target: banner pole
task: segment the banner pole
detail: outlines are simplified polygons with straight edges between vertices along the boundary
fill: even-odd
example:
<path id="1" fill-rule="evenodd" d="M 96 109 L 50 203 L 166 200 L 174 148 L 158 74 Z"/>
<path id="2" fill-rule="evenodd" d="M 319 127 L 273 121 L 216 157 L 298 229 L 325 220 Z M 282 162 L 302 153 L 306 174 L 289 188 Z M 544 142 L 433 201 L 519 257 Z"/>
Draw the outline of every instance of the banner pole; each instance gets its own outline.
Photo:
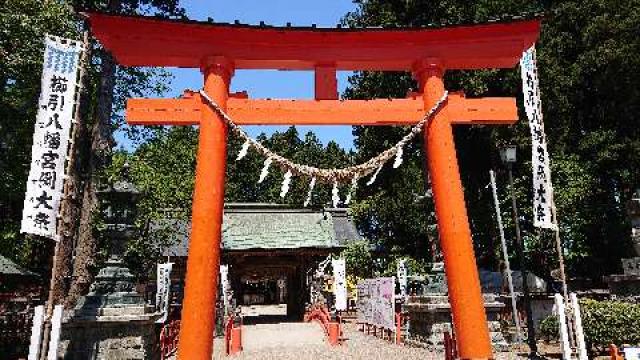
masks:
<path id="1" fill-rule="evenodd" d="M 46 310 L 42 346 L 40 353 L 40 359 L 45 360 L 48 353 L 49 339 L 52 325 L 51 321 L 54 308 L 54 303 L 60 300 L 58 297 L 63 293 L 63 280 L 59 276 L 61 264 L 60 262 L 65 248 L 61 243 L 66 240 L 66 235 L 62 225 L 64 222 L 63 216 L 68 213 L 70 205 L 70 200 L 71 184 L 67 177 L 63 186 L 63 195 L 61 204 L 59 210 L 57 233 L 58 238 L 54 250 Z M 81 115 L 80 99 L 84 88 L 84 81 L 89 48 L 89 35 L 88 31 L 83 31 L 83 49 L 79 64 L 79 69 L 75 105 L 76 106 L 73 119 L 71 139 L 69 148 L 67 153 L 69 158 L 65 172 L 66 176 L 75 165 L 76 141 Z"/>
<path id="2" fill-rule="evenodd" d="M 559 259 L 559 267 L 564 301 L 567 306 L 570 307 L 571 303 L 569 298 L 567 281 L 566 280 L 566 276 L 564 259 L 563 248 L 558 223 L 556 206 L 553 192 L 551 192 L 550 197 L 552 214 L 554 226 L 555 244 Z M 567 310 L 567 327 L 570 347 L 575 348 L 575 343 L 573 335 L 573 317 L 571 312 Z"/>
<path id="3" fill-rule="evenodd" d="M 498 198 L 494 171 L 490 170 L 491 185 L 497 219 L 501 241 L 502 248 L 506 269 L 507 278 L 511 299 L 513 318 L 516 329 L 516 343 L 520 343 L 522 339 L 522 334 L 517 308 L 517 300 L 513 285 L 512 277 L 509 259 L 502 220 L 500 207 Z"/>

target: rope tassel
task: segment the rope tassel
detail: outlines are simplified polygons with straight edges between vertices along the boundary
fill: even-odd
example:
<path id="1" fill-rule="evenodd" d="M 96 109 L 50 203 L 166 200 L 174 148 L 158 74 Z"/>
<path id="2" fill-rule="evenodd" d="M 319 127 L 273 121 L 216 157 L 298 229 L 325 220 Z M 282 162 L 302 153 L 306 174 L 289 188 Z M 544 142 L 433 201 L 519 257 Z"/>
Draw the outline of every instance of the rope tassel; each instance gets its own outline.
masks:
<path id="1" fill-rule="evenodd" d="M 236 159 L 236 161 L 240 160 L 246 156 L 248 152 L 248 150 L 250 146 L 250 141 L 248 140 L 242 145 L 241 150 L 240 150 Z"/>
<path id="2" fill-rule="evenodd" d="M 270 156 L 269 158 L 268 158 L 264 161 L 264 165 L 262 169 L 258 183 L 262 183 L 265 179 L 269 172 L 269 168 L 273 160 Z"/>
<path id="3" fill-rule="evenodd" d="M 285 173 L 281 189 L 280 196 L 282 198 L 284 198 L 288 192 L 290 186 L 292 174 L 291 170 L 289 170 Z"/>
<path id="4" fill-rule="evenodd" d="M 402 164 L 403 160 L 403 147 L 398 147 L 397 150 L 395 160 L 393 164 L 393 168 L 397 168 Z"/>
<path id="5" fill-rule="evenodd" d="M 333 185 L 332 194 L 332 199 L 333 207 L 336 208 L 338 207 L 340 202 L 340 198 L 339 194 L 338 185 L 337 181 L 334 181 Z"/>
<path id="6" fill-rule="evenodd" d="M 317 178 L 313 177 L 310 182 L 307 197 L 304 203 L 304 207 L 306 207 L 310 204 L 312 196 L 312 193 L 316 183 L 316 179 Z"/>
<path id="7" fill-rule="evenodd" d="M 378 175 L 382 169 L 384 165 L 384 164 L 385 163 L 381 164 L 373 175 L 366 184 L 368 186 L 372 185 L 376 180 Z"/>
<path id="8" fill-rule="evenodd" d="M 358 176 L 357 178 L 357 176 L 352 179 L 351 187 L 347 196 L 344 203 L 345 203 L 345 205 L 351 204 L 350 203 L 352 199 L 352 195 L 354 194 L 357 187 Z"/>
<path id="9" fill-rule="evenodd" d="M 403 148 L 418 135 L 433 118 L 437 111 L 442 108 L 448 97 L 448 92 L 445 91 L 439 100 L 411 129 L 405 136 L 392 147 L 382 152 L 363 163 L 339 169 L 331 168 L 321 168 L 300 164 L 277 154 L 250 136 L 238 125 L 231 118 L 217 103 L 210 98 L 204 90 L 199 90 L 200 95 L 208 104 L 215 111 L 222 117 L 232 132 L 245 141 L 238 155 L 238 160 L 244 157 L 249 148 L 254 149 L 258 154 L 267 158 L 259 182 L 260 183 L 266 178 L 271 163 L 275 161 L 281 169 L 291 170 L 294 174 L 311 178 L 315 178 L 324 183 L 339 182 L 345 182 L 356 177 L 363 177 L 375 172 L 366 184 L 369 185 L 374 183 L 384 164 L 395 157 L 393 168 L 399 167 L 403 161 Z"/>

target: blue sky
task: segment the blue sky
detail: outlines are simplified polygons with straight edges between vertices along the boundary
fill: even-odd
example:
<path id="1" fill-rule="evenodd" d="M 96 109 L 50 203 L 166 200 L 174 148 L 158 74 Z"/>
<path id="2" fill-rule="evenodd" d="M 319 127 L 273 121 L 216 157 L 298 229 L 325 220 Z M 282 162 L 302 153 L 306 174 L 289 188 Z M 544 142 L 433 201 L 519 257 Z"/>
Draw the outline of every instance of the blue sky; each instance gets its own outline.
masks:
<path id="1" fill-rule="evenodd" d="M 350 0 L 298 1 L 292 0 L 243 0 L 225 1 L 203 0 L 186 0 L 181 2 L 190 19 L 205 20 L 210 17 L 217 22 L 232 22 L 237 19 L 242 23 L 257 24 L 261 21 L 271 25 L 284 26 L 289 21 L 293 25 L 306 26 L 315 24 L 319 27 L 335 27 L 343 15 L 355 8 Z M 238 70 L 231 82 L 231 91 L 247 90 L 251 98 L 313 98 L 313 73 L 297 71 L 276 71 Z M 333 140 L 345 148 L 353 148 L 353 139 L 350 126 L 299 126 L 298 130 L 303 134 L 312 130 L 326 146 L 327 141 Z M 202 76 L 198 69 L 185 69 L 171 68 L 174 77 L 168 97 L 179 96 L 185 88 L 198 89 L 202 87 Z M 256 136 L 261 132 L 271 133 L 277 130 L 285 130 L 286 126 L 252 126 L 246 128 L 250 134 Z M 346 87 L 348 73 L 339 72 L 338 77 L 338 84 L 340 92 Z"/>

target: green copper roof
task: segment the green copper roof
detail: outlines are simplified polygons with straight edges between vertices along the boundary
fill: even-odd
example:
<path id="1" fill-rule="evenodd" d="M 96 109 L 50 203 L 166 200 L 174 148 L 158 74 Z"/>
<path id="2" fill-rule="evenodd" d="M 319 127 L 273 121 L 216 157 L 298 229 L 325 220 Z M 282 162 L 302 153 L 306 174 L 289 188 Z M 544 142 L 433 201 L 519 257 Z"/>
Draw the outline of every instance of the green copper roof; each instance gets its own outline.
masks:
<path id="1" fill-rule="evenodd" d="M 238 209 L 231 210 L 227 209 L 224 216 L 222 237 L 224 250 L 269 249 L 314 248 L 323 248 L 336 246 L 335 239 L 335 233 L 331 214 L 327 212 L 305 212 L 298 210 L 275 209 L 270 211 L 263 209 L 256 210 Z"/>
<path id="2" fill-rule="evenodd" d="M 294 209 L 275 204 L 233 203 L 225 206 L 224 212 L 222 234 L 222 247 L 225 251 L 286 249 L 309 248 L 333 248 L 346 246 L 349 242 L 362 240 L 346 209 Z M 167 227 L 173 230 L 177 242 L 165 251 L 165 255 L 176 256 L 187 256 L 189 243 L 189 233 L 190 225 L 187 221 L 169 218 L 151 226 L 155 228 Z"/>

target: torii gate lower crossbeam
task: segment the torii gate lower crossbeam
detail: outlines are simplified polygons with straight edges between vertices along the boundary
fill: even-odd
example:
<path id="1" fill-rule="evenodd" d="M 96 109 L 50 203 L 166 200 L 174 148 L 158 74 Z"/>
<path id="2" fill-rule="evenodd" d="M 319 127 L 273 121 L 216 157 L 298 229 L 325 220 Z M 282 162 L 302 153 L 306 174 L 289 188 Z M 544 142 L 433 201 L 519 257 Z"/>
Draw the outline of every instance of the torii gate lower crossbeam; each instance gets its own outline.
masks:
<path id="1" fill-rule="evenodd" d="M 213 343 L 208 335 L 214 332 L 214 311 L 220 255 L 220 246 L 224 192 L 227 129 L 224 120 L 197 94 L 192 93 L 184 100 L 132 99 L 128 105 L 127 122 L 140 125 L 184 125 L 199 124 L 200 128 L 192 217 L 192 225 L 181 327 L 179 353 L 179 359 L 199 359 L 210 358 Z M 452 128 L 455 123 L 477 124 L 512 124 L 518 119 L 514 98 L 467 99 L 456 94 L 435 116 L 424 133 L 428 165 L 434 195 L 441 245 L 443 252 L 456 334 L 461 358 L 492 358 L 492 353 L 485 313 L 459 172 Z M 229 100 L 229 83 L 234 70 L 231 63 L 222 57 L 209 58 L 203 67 L 205 90 L 224 110 Z M 430 108 L 444 94 L 443 71 L 436 63 L 417 66 L 414 73 L 419 82 L 423 100 L 422 110 Z M 374 124 L 386 124 L 393 112 L 371 111 L 372 118 L 362 120 Z M 315 107 L 327 107 L 321 102 L 304 104 L 308 115 L 322 115 Z M 334 124 L 335 120 L 344 119 L 345 114 L 339 111 L 332 115 L 330 111 L 324 116 L 326 122 Z M 305 112 L 295 106 L 289 108 L 280 102 L 281 113 Z M 397 104 L 408 100 L 384 100 L 392 111 Z M 170 106 L 162 109 L 162 105 L 175 105 L 188 104 L 184 110 Z M 170 114 L 154 121 L 152 114 Z M 298 123 L 286 118 L 277 123 Z M 243 103 L 252 109 L 252 99 Z M 350 107 L 350 101 L 344 101 L 344 107 Z M 263 104 L 269 100 L 254 100 Z M 237 107 L 237 112 L 248 111 Z M 400 123 L 410 124 L 407 119 Z"/>

